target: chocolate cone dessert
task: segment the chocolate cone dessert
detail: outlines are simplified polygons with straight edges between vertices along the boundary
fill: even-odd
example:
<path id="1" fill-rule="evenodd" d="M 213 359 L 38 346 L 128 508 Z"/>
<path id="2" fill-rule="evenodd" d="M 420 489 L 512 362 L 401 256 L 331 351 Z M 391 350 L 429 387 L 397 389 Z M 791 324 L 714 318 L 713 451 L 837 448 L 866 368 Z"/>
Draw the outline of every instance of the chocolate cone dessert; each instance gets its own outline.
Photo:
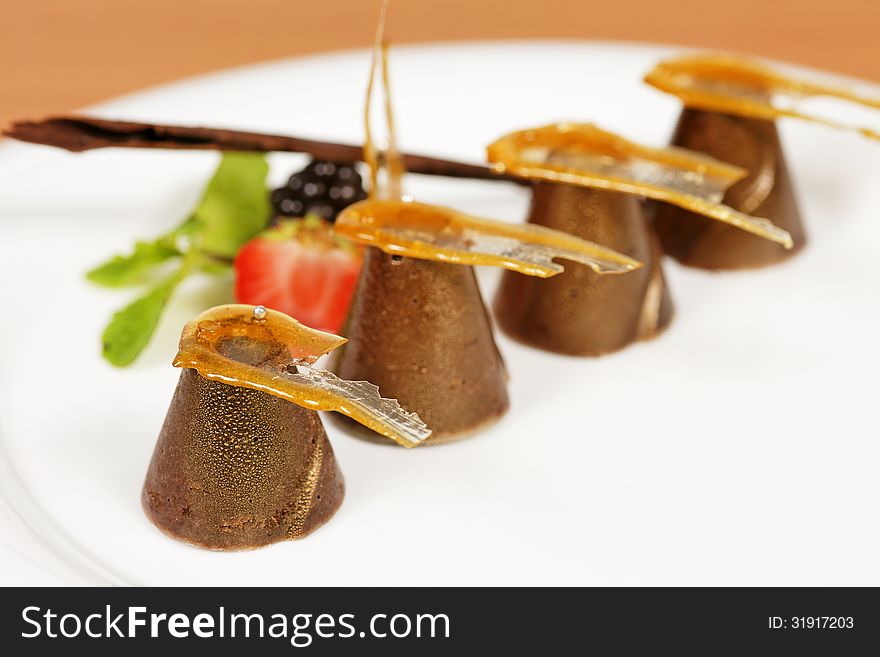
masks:
<path id="1" fill-rule="evenodd" d="M 490 320 L 479 291 L 472 267 L 386 254 L 377 248 L 367 248 L 360 277 L 344 333 L 349 341 L 337 351 L 338 359 L 335 370 L 341 378 L 353 380 L 365 379 L 377 384 L 383 396 L 396 398 L 403 407 L 416 412 L 434 431 L 426 443 L 445 442 L 473 432 L 499 419 L 508 409 L 505 368 L 494 341 Z"/>
<path id="2" fill-rule="evenodd" d="M 686 265 L 717 270 L 761 267 L 784 260 L 804 247 L 806 239 L 775 123 L 770 121 L 687 108 L 682 111 L 673 139 L 674 145 L 702 152 L 720 160 L 743 167 L 749 175 L 729 188 L 724 198 L 724 203 L 744 213 L 768 218 L 779 227 L 788 231 L 793 239 L 793 248 L 789 250 L 779 244 L 672 205 L 658 204 L 654 225 L 664 251 Z"/>
<path id="3" fill-rule="evenodd" d="M 344 494 L 343 480 L 317 410 L 334 410 L 345 414 L 405 446 L 415 446 L 431 433 L 415 414 L 404 411 L 396 401 L 379 397 L 375 386 L 363 381 L 344 381 L 314 366 L 319 358 L 345 342 L 345 338 L 308 328 L 284 314 L 259 306 L 231 305 L 210 308 L 184 327 L 174 365 L 183 369 L 157 443 L 142 492 L 142 503 L 149 519 L 167 534 L 186 543 L 217 550 L 247 549 L 305 536 L 326 522 L 338 509 Z"/>
<path id="4" fill-rule="evenodd" d="M 141 497 L 148 517 L 164 532 L 187 543 L 216 550 L 250 549 L 283 540 L 303 537 L 324 524 L 337 510 L 344 496 L 343 479 L 318 414 L 264 392 L 208 380 L 191 369 L 184 369 L 160 434 Z"/>
<path id="5" fill-rule="evenodd" d="M 632 195 L 558 183 L 538 182 L 535 186 L 528 222 L 555 229 L 605 245 L 643 262 L 645 267 L 624 276 L 598 276 L 586 266 L 574 263 L 567 264 L 565 272 L 552 278 L 539 279 L 508 271 L 504 272 L 495 300 L 495 316 L 500 328 L 514 338 L 526 344 L 562 354 L 594 356 L 618 350 L 637 340 L 650 338 L 660 333 L 671 321 L 674 309 L 661 270 L 659 248 L 645 221 L 640 200 Z"/>

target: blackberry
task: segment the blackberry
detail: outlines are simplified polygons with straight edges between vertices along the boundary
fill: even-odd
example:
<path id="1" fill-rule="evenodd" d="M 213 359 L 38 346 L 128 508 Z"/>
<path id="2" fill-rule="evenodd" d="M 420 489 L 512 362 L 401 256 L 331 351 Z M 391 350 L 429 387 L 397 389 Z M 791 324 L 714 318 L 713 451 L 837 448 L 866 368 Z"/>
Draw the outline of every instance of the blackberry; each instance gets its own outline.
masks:
<path id="1" fill-rule="evenodd" d="M 336 162 L 317 160 L 312 160 L 304 169 L 293 174 L 285 185 L 272 191 L 271 198 L 274 214 L 273 222 L 283 217 L 301 217 L 307 214 L 315 214 L 331 222 L 335 220 L 339 212 L 348 206 L 367 197 L 363 184 L 363 180 L 352 162 Z"/>

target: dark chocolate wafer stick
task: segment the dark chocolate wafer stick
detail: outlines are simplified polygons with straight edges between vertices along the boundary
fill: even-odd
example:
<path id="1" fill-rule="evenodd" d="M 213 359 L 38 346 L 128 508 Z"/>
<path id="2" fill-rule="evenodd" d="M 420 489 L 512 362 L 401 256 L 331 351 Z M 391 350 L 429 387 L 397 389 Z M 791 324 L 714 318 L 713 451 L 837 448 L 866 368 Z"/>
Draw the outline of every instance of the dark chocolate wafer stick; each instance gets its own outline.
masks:
<path id="1" fill-rule="evenodd" d="M 307 153 L 317 158 L 334 161 L 360 161 L 364 157 L 361 146 L 293 137 L 214 128 L 181 126 L 110 120 L 84 116 L 58 116 L 39 121 L 16 121 L 2 133 L 6 136 L 21 141 L 57 147 L 76 152 L 109 147 L 166 149 L 251 151 L 256 152 L 296 152 Z M 488 166 L 466 163 L 414 154 L 404 154 L 405 169 L 413 173 L 450 177 L 495 180 L 507 180 L 528 184 L 527 181 L 494 173 Z"/>

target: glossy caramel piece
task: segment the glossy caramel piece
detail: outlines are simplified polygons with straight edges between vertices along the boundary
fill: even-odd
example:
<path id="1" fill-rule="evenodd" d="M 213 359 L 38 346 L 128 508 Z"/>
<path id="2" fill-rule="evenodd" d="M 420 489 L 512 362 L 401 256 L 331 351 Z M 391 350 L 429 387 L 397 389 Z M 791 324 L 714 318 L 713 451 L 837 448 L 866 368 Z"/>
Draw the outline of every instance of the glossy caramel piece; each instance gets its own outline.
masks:
<path id="1" fill-rule="evenodd" d="M 645 264 L 644 268 L 623 276 L 597 276 L 585 266 L 574 264 L 567 266 L 565 272 L 551 279 L 541 280 L 511 272 L 504 272 L 494 303 L 495 318 L 500 328 L 507 334 L 525 344 L 557 353 L 582 356 L 595 356 L 621 349 L 635 341 L 654 337 L 664 330 L 672 319 L 673 307 L 661 268 L 659 247 L 644 218 L 641 200 L 628 194 L 548 182 L 538 182 L 535 186 L 528 218 L 529 223 L 549 227 L 602 243 L 633 256 Z"/>
<path id="2" fill-rule="evenodd" d="M 678 148 L 656 149 L 642 146 L 589 124 L 560 123 L 509 133 L 487 147 L 487 155 L 496 171 L 534 180 L 575 185 L 603 190 L 623 192 L 679 206 L 783 245 L 791 248 L 791 236 L 765 218 L 744 213 L 720 203 L 724 191 L 748 172 L 705 155 Z"/>
<path id="3" fill-rule="evenodd" d="M 675 148 L 653 148 L 642 145 L 588 123 L 556 123 L 513 132 L 498 139 L 487 147 L 487 158 L 498 172 L 511 172 L 524 177 L 564 182 L 559 176 L 580 176 L 592 186 L 600 186 L 617 191 L 629 191 L 631 186 L 662 187 L 685 194 L 692 194 L 705 198 L 726 188 L 746 174 L 739 168 L 703 155 Z"/>
<path id="4" fill-rule="evenodd" d="M 372 200 L 357 202 L 341 212 L 334 226 L 335 232 L 357 242 L 379 248 L 388 253 L 457 264 L 497 266 L 533 276 L 550 277 L 562 272 L 565 268 L 554 260 L 558 258 L 584 264 L 599 274 L 622 274 L 642 267 L 640 262 L 603 246 L 560 232 L 533 225 L 520 225 L 476 217 L 448 208 L 410 201 Z"/>
<path id="5" fill-rule="evenodd" d="M 880 132 L 873 128 L 860 127 L 848 122 L 835 120 L 812 112 L 803 106 L 804 102 L 817 98 L 831 99 L 858 107 L 874 110 L 880 109 L 880 98 L 863 95 L 849 88 L 852 82 L 839 79 L 829 83 L 830 76 L 824 74 L 823 79 L 802 71 L 787 74 L 758 60 L 727 54 L 702 53 L 660 61 L 644 78 L 645 82 L 663 91 L 679 97 L 687 107 L 750 118 L 772 121 L 781 118 L 793 118 L 810 121 L 831 127 L 856 132 L 870 139 L 880 139 Z"/>
<path id="6" fill-rule="evenodd" d="M 328 371 L 313 367 L 316 360 L 346 342 L 346 338 L 307 327 L 285 314 L 269 309 L 242 304 L 229 304 L 209 309 L 187 324 L 182 333 L 179 351 L 173 364 L 178 367 L 190 367 L 206 378 L 236 387 L 246 387 L 270 394 L 312 410 L 337 411 L 406 447 L 413 447 L 430 435 L 430 431 L 416 415 L 401 408 L 396 400 L 381 397 L 376 386 L 367 381 L 351 381 L 341 380 Z"/>
<path id="7" fill-rule="evenodd" d="M 674 206 L 658 204 L 654 222 L 655 229 L 665 252 L 686 265 L 715 270 L 754 268 L 773 264 L 789 258 L 805 246 L 806 238 L 775 122 L 688 108 L 684 108 L 672 139 L 676 145 L 703 152 L 747 169 L 751 173 L 726 191 L 724 203 L 741 211 L 766 217 L 792 235 L 793 248 L 789 250 L 779 245 Z"/>
<path id="8" fill-rule="evenodd" d="M 349 341 L 336 352 L 335 372 L 344 379 L 365 379 L 377 384 L 383 395 L 394 397 L 407 409 L 417 412 L 434 432 L 424 443 L 439 443 L 462 437 L 495 422 L 507 411 L 506 371 L 493 337 L 491 323 L 482 299 L 472 267 L 392 255 L 371 247 L 366 249 L 363 265 L 344 333 Z"/>
<path id="9" fill-rule="evenodd" d="M 344 496 L 343 479 L 318 414 L 266 393 L 243 387 L 236 387 L 204 378 L 191 368 L 183 370 L 162 429 L 143 486 L 142 501 L 146 514 L 156 526 L 171 537 L 196 546 L 216 550 L 243 550 L 305 536 L 325 523 L 337 510 Z"/>

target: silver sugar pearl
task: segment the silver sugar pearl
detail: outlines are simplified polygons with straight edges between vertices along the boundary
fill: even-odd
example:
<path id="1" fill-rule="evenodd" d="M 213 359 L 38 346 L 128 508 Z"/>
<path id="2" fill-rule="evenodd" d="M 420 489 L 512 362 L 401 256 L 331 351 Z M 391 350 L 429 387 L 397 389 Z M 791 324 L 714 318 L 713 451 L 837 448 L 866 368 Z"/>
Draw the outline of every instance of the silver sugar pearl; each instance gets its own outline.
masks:
<path id="1" fill-rule="evenodd" d="M 258 320 L 266 319 L 265 318 L 267 314 L 267 310 L 264 306 L 260 305 L 253 308 L 253 317 Z"/>

